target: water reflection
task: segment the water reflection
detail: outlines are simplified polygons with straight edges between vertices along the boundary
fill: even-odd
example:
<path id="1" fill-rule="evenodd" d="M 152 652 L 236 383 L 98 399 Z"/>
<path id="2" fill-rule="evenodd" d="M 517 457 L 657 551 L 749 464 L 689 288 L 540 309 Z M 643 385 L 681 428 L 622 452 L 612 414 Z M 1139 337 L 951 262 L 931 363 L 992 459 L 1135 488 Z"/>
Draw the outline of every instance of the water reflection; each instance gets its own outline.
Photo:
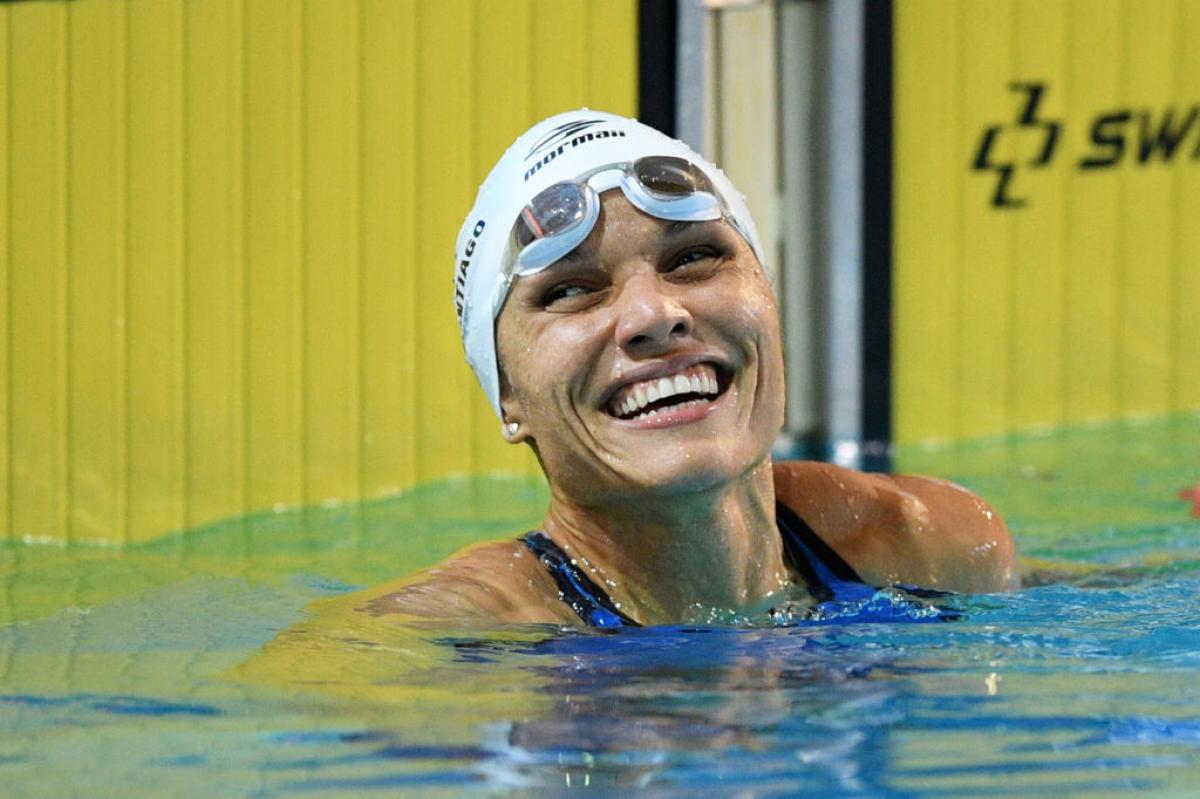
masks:
<path id="1" fill-rule="evenodd" d="M 831 628 L 760 629 L 666 628 L 624 630 L 607 634 L 542 627 L 446 631 L 356 613 L 335 601 L 272 642 L 253 660 L 236 669 L 236 678 L 352 698 L 370 718 L 371 735 L 342 740 L 373 758 L 390 761 L 408 781 L 423 774 L 435 784 L 470 773 L 479 784 L 497 787 L 632 788 L 663 784 L 705 793 L 724 783 L 753 795 L 836 785 L 846 791 L 866 790 L 887 754 L 886 728 L 900 717 L 893 708 L 904 682 L 875 674 L 884 660 L 846 642 Z M 332 777 L 328 788 L 368 787 Z"/>

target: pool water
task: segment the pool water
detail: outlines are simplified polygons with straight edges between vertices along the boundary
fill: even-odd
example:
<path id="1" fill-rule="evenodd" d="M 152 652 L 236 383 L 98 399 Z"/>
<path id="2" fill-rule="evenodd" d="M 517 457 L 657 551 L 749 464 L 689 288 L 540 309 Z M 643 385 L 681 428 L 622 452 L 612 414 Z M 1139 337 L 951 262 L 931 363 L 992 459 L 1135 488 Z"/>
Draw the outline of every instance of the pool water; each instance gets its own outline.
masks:
<path id="1" fill-rule="evenodd" d="M 469 542 L 520 532 L 538 519 L 547 496 L 536 483 L 496 479 L 450 481 L 382 501 L 266 514 L 224 522 L 125 550 L 14 544 L 0 548 L 0 789 L 5 796 L 529 795 L 570 793 L 711 796 L 1119 796 L 1194 796 L 1200 781 L 1200 521 L 1180 492 L 1200 482 L 1200 417 L 1194 415 L 900 452 L 898 470 L 945 476 L 978 490 L 1006 516 L 1040 584 L 1013 594 L 953 598 L 959 621 L 863 623 L 852 615 L 789 628 L 656 628 L 602 634 L 537 627 L 498 631 L 399 628 L 393 621 L 339 611 L 338 597 L 430 563 Z"/>

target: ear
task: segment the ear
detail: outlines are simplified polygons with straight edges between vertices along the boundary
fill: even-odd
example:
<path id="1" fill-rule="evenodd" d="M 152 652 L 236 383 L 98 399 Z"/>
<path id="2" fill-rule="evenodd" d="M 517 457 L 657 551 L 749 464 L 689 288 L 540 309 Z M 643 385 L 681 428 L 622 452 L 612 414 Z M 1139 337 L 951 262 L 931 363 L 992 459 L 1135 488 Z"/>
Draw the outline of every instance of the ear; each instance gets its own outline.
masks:
<path id="1" fill-rule="evenodd" d="M 501 425 L 501 432 L 506 441 L 511 444 L 518 444 L 523 442 L 528 438 L 528 434 L 524 426 L 519 421 L 504 421 Z"/>
<path id="2" fill-rule="evenodd" d="M 529 436 L 525 422 L 525 417 L 520 401 L 513 397 L 511 389 L 502 375 L 501 380 L 501 393 L 500 400 L 502 421 L 501 426 L 501 432 L 506 441 L 511 444 L 523 443 Z"/>

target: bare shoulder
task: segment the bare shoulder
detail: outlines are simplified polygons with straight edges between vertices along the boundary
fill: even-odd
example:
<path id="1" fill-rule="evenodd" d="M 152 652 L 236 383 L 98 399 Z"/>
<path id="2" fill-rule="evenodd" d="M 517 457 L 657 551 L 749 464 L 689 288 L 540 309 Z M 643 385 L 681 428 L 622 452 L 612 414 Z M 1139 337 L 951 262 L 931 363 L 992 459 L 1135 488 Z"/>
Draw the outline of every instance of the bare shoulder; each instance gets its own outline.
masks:
<path id="1" fill-rule="evenodd" d="M 777 498 L 805 521 L 868 582 L 879 585 L 906 583 L 924 587 L 971 593 L 1009 590 L 1015 586 L 1014 546 L 1004 521 L 988 503 L 967 489 L 947 481 L 922 476 L 869 474 L 819 462 L 787 462 L 774 465 Z"/>
<path id="2" fill-rule="evenodd" d="M 441 563 L 403 579 L 371 590 L 360 609 L 373 615 L 399 614 L 430 619 L 519 623 L 560 623 L 572 621 L 563 614 L 565 605 L 557 599 L 557 590 L 552 579 L 538 560 L 520 540 L 502 540 L 475 545 L 462 550 Z"/>

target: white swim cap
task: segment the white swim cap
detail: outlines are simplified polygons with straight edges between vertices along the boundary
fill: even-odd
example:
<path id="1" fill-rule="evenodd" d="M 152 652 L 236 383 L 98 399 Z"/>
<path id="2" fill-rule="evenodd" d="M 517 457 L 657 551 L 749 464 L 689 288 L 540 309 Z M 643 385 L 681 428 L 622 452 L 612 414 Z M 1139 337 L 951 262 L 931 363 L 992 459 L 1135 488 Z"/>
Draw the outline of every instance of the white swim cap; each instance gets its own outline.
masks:
<path id="1" fill-rule="evenodd" d="M 499 377 L 494 326 L 509 287 L 504 268 L 517 255 L 511 236 L 520 211 L 539 193 L 556 182 L 569 181 L 608 165 L 629 164 L 648 156 L 671 156 L 689 161 L 703 172 L 720 196 L 727 218 L 746 240 L 762 263 L 763 256 L 756 229 L 744 199 L 721 170 L 691 149 L 687 145 L 633 119 L 602 112 L 581 109 L 556 115 L 536 124 L 514 142 L 496 164 L 480 188 L 473 208 L 462 226 L 456 244 L 455 304 L 467 359 L 497 415 L 501 417 Z"/>

